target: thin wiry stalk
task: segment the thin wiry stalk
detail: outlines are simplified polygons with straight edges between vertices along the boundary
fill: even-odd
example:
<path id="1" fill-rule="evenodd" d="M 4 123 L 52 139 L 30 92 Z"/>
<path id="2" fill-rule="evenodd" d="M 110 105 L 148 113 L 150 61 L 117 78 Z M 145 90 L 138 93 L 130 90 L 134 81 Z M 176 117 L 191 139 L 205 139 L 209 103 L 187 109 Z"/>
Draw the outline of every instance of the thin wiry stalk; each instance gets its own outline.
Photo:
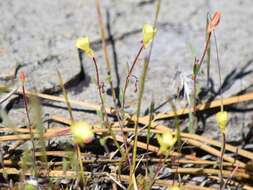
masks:
<path id="1" fill-rule="evenodd" d="M 197 91 L 197 76 L 194 72 L 193 74 L 193 78 L 192 76 L 193 84 L 193 92 L 192 101 L 193 109 L 193 113 L 194 114 L 190 115 L 191 122 L 189 126 L 190 126 L 189 129 L 190 133 L 195 133 L 195 129 L 197 128 L 197 122 L 196 107 Z M 194 67 L 198 67 L 198 62 L 196 58 L 194 62 Z"/>
<path id="2" fill-rule="evenodd" d="M 221 73 L 221 68 L 219 56 L 219 53 L 217 39 L 215 33 L 216 32 L 212 32 L 214 33 L 215 46 L 216 50 L 217 62 L 218 67 L 219 79 L 220 91 L 219 91 L 221 98 L 221 111 L 222 113 L 224 109 L 223 102 L 223 94 L 222 90 Z M 223 170 L 223 158 L 225 151 L 226 146 L 225 148 L 226 137 L 224 132 L 222 132 L 222 145 L 221 150 L 220 167 L 220 190 L 224 189 L 225 188 L 224 185 L 224 181 L 222 172 Z"/>
<path id="3" fill-rule="evenodd" d="M 223 159 L 225 151 L 225 134 L 226 133 L 222 132 L 222 143 L 221 150 L 220 165 L 220 190 L 224 189 L 223 188 L 224 181 L 223 172 Z"/>
<path id="4" fill-rule="evenodd" d="M 66 89 L 65 90 L 63 79 L 61 74 L 57 69 L 58 78 L 59 76 L 60 85 L 62 89 L 64 95 L 64 99 L 67 106 L 71 121 L 72 125 L 74 123 L 74 119 L 72 111 L 71 105 L 69 101 L 68 95 Z M 80 148 L 78 144 L 74 144 L 75 150 L 79 164 L 81 179 L 83 180 L 81 181 L 84 185 L 86 180 L 85 180 L 83 164 L 82 165 L 82 160 L 80 150 Z M 77 171 L 78 173 L 80 172 L 78 171 Z"/>
<path id="5" fill-rule="evenodd" d="M 41 153 L 39 156 L 40 160 L 43 164 L 43 169 L 45 166 L 46 176 L 48 176 L 50 172 L 50 171 L 47 154 L 46 145 L 46 141 L 44 128 L 42 118 L 42 110 L 39 101 L 36 97 L 31 97 L 31 111 L 32 115 L 33 125 L 35 125 L 35 128 L 38 135 L 38 141 L 37 139 L 38 149 Z M 47 189 L 52 189 L 52 182 L 50 178 L 48 177 L 47 179 L 49 188 Z M 36 153 L 35 156 L 37 156 Z"/>
<path id="6" fill-rule="evenodd" d="M 149 60 L 145 59 L 144 67 L 142 76 L 141 81 L 139 94 L 138 99 L 137 105 L 136 118 L 134 128 L 134 139 L 133 152 L 132 165 L 130 171 L 130 176 L 128 176 L 132 179 L 135 175 L 136 160 L 137 156 L 137 149 L 138 133 L 137 134 L 138 128 L 139 118 L 141 110 L 141 104 L 144 92 L 145 82 L 145 80 L 147 75 L 148 65 L 148 61 Z"/>
<path id="7" fill-rule="evenodd" d="M 24 81 L 22 81 L 22 91 L 23 95 L 24 103 L 25 110 L 28 123 L 28 126 L 31 139 L 32 145 L 32 154 L 33 160 L 34 172 L 36 178 L 38 174 L 38 172 L 36 163 L 35 148 L 35 143 L 33 134 L 32 129 L 32 125 L 31 120 L 29 115 L 28 104 L 27 98 L 25 90 Z"/>
<path id="8" fill-rule="evenodd" d="M 219 55 L 219 52 L 217 40 L 215 33 L 216 32 L 212 32 L 214 33 L 214 37 L 216 50 L 217 62 L 219 78 L 220 91 L 219 91 L 221 99 L 221 111 L 225 110 L 222 108 L 224 108 L 223 103 L 223 95 L 222 86 L 221 71 L 221 67 Z"/>
<path id="9" fill-rule="evenodd" d="M 103 116 L 102 115 L 103 123 L 104 126 L 109 128 L 109 131 L 112 136 L 114 142 L 118 150 L 120 151 L 121 155 L 123 155 L 124 154 L 118 142 L 117 142 L 115 134 L 113 133 L 111 125 L 110 126 L 108 116 L 105 109 L 105 108 L 103 96 L 100 80 L 98 68 L 97 64 L 96 59 L 95 57 L 92 58 L 95 68 L 96 78 L 97 86 L 98 90 L 101 103 L 101 108 Z"/>
<path id="10" fill-rule="evenodd" d="M 101 11 L 101 4 L 100 0 L 96 0 L 96 7 L 98 18 L 99 25 L 102 42 L 102 43 L 104 58 L 106 64 L 107 76 L 111 90 L 112 94 L 112 97 L 116 113 L 116 116 L 119 122 L 121 128 L 125 127 L 124 126 L 121 118 L 120 111 L 118 105 L 116 96 L 113 84 L 113 82 L 111 74 L 111 66 L 108 54 L 108 51 L 106 41 L 106 33 L 105 31 L 103 19 Z M 127 140 L 125 139 L 124 145 L 126 150 L 128 149 L 127 144 Z M 124 132 L 122 130 L 122 136 L 124 136 Z"/>
<path id="11" fill-rule="evenodd" d="M 130 69 L 128 72 L 125 82 L 123 89 L 122 102 L 122 109 L 124 113 L 125 102 L 125 98 L 126 92 L 128 85 L 130 77 L 132 74 L 134 67 L 135 66 L 140 55 L 144 48 L 144 44 L 142 44 L 136 56 L 135 57 Z"/>
<path id="12" fill-rule="evenodd" d="M 70 119 L 73 123 L 74 119 L 73 117 L 71 105 L 69 101 L 67 92 L 64 86 L 64 84 L 62 76 L 60 72 L 59 71 L 58 69 L 57 71 L 58 76 L 60 83 L 60 85 L 62 89 L 64 97 L 65 102 L 67 106 L 68 111 L 70 118 Z"/>
<path id="13" fill-rule="evenodd" d="M 152 101 L 150 105 L 150 111 L 148 125 L 147 138 L 146 142 L 147 146 L 147 154 L 149 151 L 149 147 L 151 132 L 151 125 L 154 118 L 154 114 L 153 116 L 154 112 L 154 102 Z M 147 163 L 148 165 L 148 162 Z"/>
<path id="14" fill-rule="evenodd" d="M 209 47 L 212 32 L 209 32 L 207 36 L 206 42 L 205 45 L 204 50 L 201 57 L 199 61 L 195 61 L 197 60 L 195 58 L 194 64 L 193 79 L 193 83 L 194 87 L 193 92 L 193 111 L 195 116 L 193 120 L 193 125 L 195 128 L 197 124 L 196 117 L 196 113 L 195 115 L 196 109 L 196 98 L 197 94 L 196 93 L 197 77 L 200 70 L 202 64 L 203 64 L 205 56 L 210 46 Z"/>
<path id="15" fill-rule="evenodd" d="M 207 87 L 209 87 L 210 73 L 211 56 L 211 43 L 209 43 L 207 53 Z M 208 31 L 209 17 L 209 13 L 207 13 L 206 24 L 206 41 L 208 37 Z"/>
<path id="16" fill-rule="evenodd" d="M 101 102 L 101 106 L 103 113 L 103 119 L 107 119 L 106 120 L 108 119 L 107 116 L 105 109 L 104 101 L 103 96 L 102 88 L 100 80 L 99 72 L 97 64 L 96 59 L 94 56 L 92 59 L 95 67 L 96 79 L 97 86 L 99 94 L 100 102 Z"/>
<path id="17" fill-rule="evenodd" d="M 225 189 L 227 184 L 229 184 L 229 183 L 232 179 L 234 175 L 238 169 L 239 166 L 237 165 L 234 169 L 231 174 L 225 182 L 222 188 L 222 190 L 224 190 Z"/>
<path id="18" fill-rule="evenodd" d="M 164 161 L 168 159 L 169 155 L 169 153 L 166 154 L 164 160 L 161 156 L 157 167 L 157 168 L 155 172 L 155 175 L 152 177 L 150 185 L 150 190 L 155 183 L 156 183 L 158 175 L 159 175 L 160 171 L 165 164 L 165 162 Z"/>
<path id="19" fill-rule="evenodd" d="M 197 75 L 200 69 L 202 64 L 203 64 L 204 59 L 208 49 L 211 37 L 212 32 L 211 31 L 208 35 L 205 46 L 203 53 L 199 62 L 198 61 L 199 67 L 198 72 L 196 73 L 196 77 L 197 79 Z"/>
<path id="20" fill-rule="evenodd" d="M 147 57 L 145 58 L 144 63 L 144 67 L 142 76 L 141 80 L 140 89 L 139 93 L 137 106 L 136 117 L 134 128 L 135 130 L 134 134 L 135 136 L 134 141 L 133 152 L 133 156 L 132 167 L 131 165 L 129 180 L 131 180 L 132 176 L 135 177 L 136 155 L 137 157 L 137 148 L 138 132 L 137 134 L 139 120 L 141 108 L 141 104 L 143 96 L 146 78 L 151 55 L 153 46 L 153 41 L 152 41 L 149 53 Z M 160 7 L 161 1 L 159 0 L 157 2 L 155 17 L 153 27 L 155 28 L 157 23 L 158 17 L 160 11 Z M 138 53 L 134 62 L 134 63 L 131 68 L 129 73 L 131 74 L 133 68 L 136 62 L 139 55 L 144 48 L 144 44 L 143 44 Z M 127 86 L 128 80 L 126 80 L 123 97 L 125 96 L 125 91 Z M 127 79 L 129 79 L 129 76 L 131 75 L 128 75 Z M 124 97 L 123 99 L 125 99 Z M 124 107 L 123 108 L 124 110 Z"/>
<path id="21" fill-rule="evenodd" d="M 108 51 L 106 41 L 106 34 L 103 21 L 101 10 L 101 5 L 100 0 L 96 0 L 96 7 L 98 18 L 100 31 L 102 42 L 103 51 L 105 63 L 106 63 L 107 75 L 108 79 L 112 94 L 112 96 L 115 107 L 117 106 L 117 101 L 115 92 L 113 84 L 113 82 L 111 74 L 111 66 L 108 54 Z"/>

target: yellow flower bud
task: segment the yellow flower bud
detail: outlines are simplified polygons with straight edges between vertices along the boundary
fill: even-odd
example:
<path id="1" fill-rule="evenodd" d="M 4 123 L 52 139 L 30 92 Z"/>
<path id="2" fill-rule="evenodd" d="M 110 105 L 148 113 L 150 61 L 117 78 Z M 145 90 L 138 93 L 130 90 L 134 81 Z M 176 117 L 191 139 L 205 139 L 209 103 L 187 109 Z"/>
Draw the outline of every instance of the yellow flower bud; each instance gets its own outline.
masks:
<path id="1" fill-rule="evenodd" d="M 157 139 L 160 146 L 160 151 L 164 153 L 165 153 L 171 149 L 171 147 L 172 149 L 177 140 L 177 138 L 172 136 L 171 130 L 170 132 L 169 130 L 165 132 L 161 135 L 157 135 Z"/>
<path id="2" fill-rule="evenodd" d="M 144 24 L 143 29 L 143 43 L 145 48 L 148 47 L 148 46 L 152 41 L 153 40 L 155 35 L 156 35 L 157 29 L 150 25 L 146 24 Z"/>
<path id="3" fill-rule="evenodd" d="M 94 57 L 95 53 L 94 52 L 90 47 L 90 45 L 88 37 L 83 37 L 85 38 L 81 38 L 77 39 L 76 43 L 76 47 L 80 49 L 85 52 L 88 56 L 93 57 Z"/>
<path id="4" fill-rule="evenodd" d="M 225 111 L 221 111 L 217 113 L 216 116 L 216 120 L 218 124 L 221 131 L 222 132 L 224 133 L 228 123 L 228 113 Z"/>
<path id="5" fill-rule="evenodd" d="M 176 185 L 174 185 L 172 186 L 167 188 L 167 190 L 181 190 L 180 186 Z"/>
<path id="6" fill-rule="evenodd" d="M 79 144 L 83 143 L 87 144 L 91 142 L 94 138 L 94 133 L 91 126 L 86 122 L 84 121 L 80 121 L 78 122 L 74 122 L 71 126 L 71 134 L 73 135 L 74 141 L 75 143 Z"/>

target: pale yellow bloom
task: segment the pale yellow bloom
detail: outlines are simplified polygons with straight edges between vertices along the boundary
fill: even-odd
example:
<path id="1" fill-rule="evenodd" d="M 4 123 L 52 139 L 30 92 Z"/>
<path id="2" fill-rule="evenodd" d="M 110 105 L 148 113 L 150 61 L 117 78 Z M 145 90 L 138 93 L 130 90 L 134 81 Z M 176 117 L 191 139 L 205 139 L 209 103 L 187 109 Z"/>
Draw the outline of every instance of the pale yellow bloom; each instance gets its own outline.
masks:
<path id="1" fill-rule="evenodd" d="M 228 113 L 225 111 L 221 111 L 217 113 L 216 116 L 216 120 L 218 124 L 221 131 L 222 132 L 224 133 L 226 129 L 228 122 Z"/>
<path id="2" fill-rule="evenodd" d="M 85 52 L 88 56 L 93 57 L 94 57 L 95 53 L 94 52 L 90 47 L 89 38 L 87 37 L 83 37 L 85 38 L 78 38 L 76 42 L 76 47 L 80 49 Z"/>
<path id="3" fill-rule="evenodd" d="M 167 190 L 181 190 L 180 186 L 176 185 L 174 185 L 172 186 L 167 188 Z"/>
<path id="4" fill-rule="evenodd" d="M 83 121 L 77 121 L 79 122 L 74 122 L 71 126 L 71 134 L 73 135 L 74 141 L 77 144 L 85 143 L 86 144 L 91 143 L 94 138 L 94 133 L 91 126 L 87 122 Z"/>
<path id="5" fill-rule="evenodd" d="M 143 29 L 143 43 L 145 48 L 148 47 L 148 46 L 153 40 L 157 32 L 157 29 L 152 26 L 148 24 L 144 24 Z"/>
<path id="6" fill-rule="evenodd" d="M 162 135 L 157 135 L 157 139 L 160 146 L 160 150 L 162 153 L 166 153 L 171 150 L 171 147 L 172 149 L 177 140 L 177 138 L 172 135 L 171 131 L 167 130 L 169 131 L 164 132 Z"/>

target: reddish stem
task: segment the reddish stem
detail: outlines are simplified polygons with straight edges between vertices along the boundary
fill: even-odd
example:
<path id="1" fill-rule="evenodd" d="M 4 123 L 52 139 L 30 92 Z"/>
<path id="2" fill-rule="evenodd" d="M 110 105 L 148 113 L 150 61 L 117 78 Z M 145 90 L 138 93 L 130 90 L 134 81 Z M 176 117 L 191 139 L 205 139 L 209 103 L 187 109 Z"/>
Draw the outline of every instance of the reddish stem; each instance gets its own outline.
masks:
<path id="1" fill-rule="evenodd" d="M 32 145 L 33 150 L 32 151 L 33 160 L 34 164 L 35 175 L 36 177 L 38 173 L 37 172 L 36 162 L 35 149 L 34 137 L 32 131 L 32 125 L 29 114 L 28 105 L 27 99 L 25 91 L 24 82 L 22 84 L 22 90 L 24 102 L 24 105 L 25 109 L 28 122 L 29 133 L 30 133 Z"/>
<path id="2" fill-rule="evenodd" d="M 131 75 L 135 65 L 136 65 L 138 59 L 140 55 L 144 48 L 144 44 L 142 44 L 133 62 L 133 64 L 132 64 L 130 69 L 127 75 L 123 91 L 123 97 L 122 108 L 124 111 L 125 101 L 125 95 L 126 91 L 129 81 L 129 79 Z"/>

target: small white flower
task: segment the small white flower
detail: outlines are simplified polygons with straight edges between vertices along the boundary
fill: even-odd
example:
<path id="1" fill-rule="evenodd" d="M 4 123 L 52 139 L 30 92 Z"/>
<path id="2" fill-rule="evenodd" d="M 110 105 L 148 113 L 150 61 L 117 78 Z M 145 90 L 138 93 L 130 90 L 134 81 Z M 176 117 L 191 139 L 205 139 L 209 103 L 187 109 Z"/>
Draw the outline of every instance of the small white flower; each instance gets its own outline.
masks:
<path id="1" fill-rule="evenodd" d="M 32 178 L 31 178 L 27 180 L 26 179 L 26 184 L 32 185 L 36 187 L 38 186 L 38 181 Z"/>
<path id="2" fill-rule="evenodd" d="M 181 86 L 184 90 L 184 98 L 186 98 L 189 105 L 191 105 L 191 98 L 189 98 L 193 95 L 194 87 L 194 82 L 191 77 L 191 75 L 186 75 L 186 74 L 182 72 L 181 74 L 180 72 Z"/>

